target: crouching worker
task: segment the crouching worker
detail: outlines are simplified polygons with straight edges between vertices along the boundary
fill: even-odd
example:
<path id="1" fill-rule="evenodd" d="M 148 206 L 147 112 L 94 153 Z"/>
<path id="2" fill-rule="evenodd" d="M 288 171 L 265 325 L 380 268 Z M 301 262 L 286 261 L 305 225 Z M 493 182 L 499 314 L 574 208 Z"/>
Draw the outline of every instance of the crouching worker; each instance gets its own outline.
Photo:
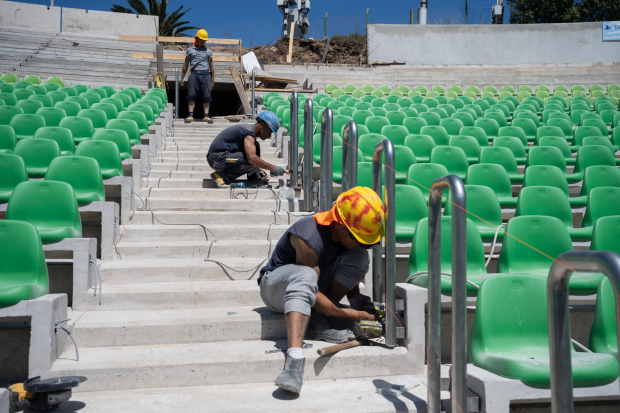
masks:
<path id="1" fill-rule="evenodd" d="M 360 310 L 370 298 L 359 293 L 359 285 L 369 270 L 369 255 L 367 249 L 379 243 L 384 233 L 384 211 L 382 201 L 374 191 L 365 187 L 355 187 L 339 196 L 334 207 L 329 211 L 301 219 L 291 226 L 278 242 L 270 260 L 261 270 L 259 281 L 261 298 L 267 307 L 278 313 L 284 313 L 288 340 L 288 349 L 283 372 L 276 379 L 275 386 L 298 394 L 302 386 L 304 359 L 302 348 L 304 338 L 339 343 L 355 338 L 351 330 L 337 330 L 332 327 L 326 315 L 345 318 L 356 321 L 374 320 L 374 316 Z M 352 308 L 339 304 L 346 294 Z M 316 310 L 311 317 L 311 309 Z"/>
<path id="2" fill-rule="evenodd" d="M 258 185 L 267 181 L 267 176 L 260 168 L 271 171 L 271 176 L 281 176 L 286 172 L 283 167 L 274 165 L 261 159 L 258 138 L 264 141 L 279 129 L 279 120 L 273 112 L 266 111 L 259 114 L 254 125 L 248 124 L 241 124 L 229 127 L 218 134 L 210 146 L 207 156 L 207 162 L 215 171 L 210 176 L 219 188 L 229 187 L 230 183 L 246 173 L 248 182 L 253 181 Z"/>

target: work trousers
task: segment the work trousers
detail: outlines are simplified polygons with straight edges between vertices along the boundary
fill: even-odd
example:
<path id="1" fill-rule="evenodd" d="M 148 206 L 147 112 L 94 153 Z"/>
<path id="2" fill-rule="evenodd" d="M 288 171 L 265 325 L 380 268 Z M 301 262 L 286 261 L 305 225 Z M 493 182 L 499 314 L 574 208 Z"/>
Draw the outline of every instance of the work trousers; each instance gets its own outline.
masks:
<path id="1" fill-rule="evenodd" d="M 247 180 L 261 180 L 260 169 L 255 167 L 248 162 L 244 152 L 236 152 L 232 153 L 227 151 L 222 152 L 216 152 L 207 155 L 207 162 L 222 178 L 228 185 L 243 174 L 247 174 Z"/>

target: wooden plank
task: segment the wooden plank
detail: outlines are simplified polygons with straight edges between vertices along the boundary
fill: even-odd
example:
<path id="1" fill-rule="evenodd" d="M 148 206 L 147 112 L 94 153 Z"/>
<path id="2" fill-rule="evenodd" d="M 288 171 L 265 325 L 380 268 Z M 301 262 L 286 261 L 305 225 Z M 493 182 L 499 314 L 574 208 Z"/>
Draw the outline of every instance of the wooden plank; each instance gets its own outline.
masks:
<path id="1" fill-rule="evenodd" d="M 154 36 L 135 36 L 123 35 L 119 35 L 119 40 L 124 41 L 148 42 L 156 42 L 158 37 Z"/>
<path id="2" fill-rule="evenodd" d="M 241 101 L 242 102 L 245 114 L 251 114 L 252 112 L 243 84 L 241 80 L 241 77 L 235 66 L 230 65 L 230 69 L 231 75 Z"/>
<path id="3" fill-rule="evenodd" d="M 237 56 L 213 56 L 213 62 L 239 62 L 240 58 Z M 156 55 L 153 53 L 132 53 L 132 58 L 143 59 L 156 59 Z M 176 60 L 180 61 L 185 60 L 186 56 L 181 54 L 164 54 L 163 57 L 164 60 Z"/>
<path id="4" fill-rule="evenodd" d="M 125 41 L 135 41 L 156 42 L 158 37 L 154 36 L 138 36 L 120 35 L 118 40 Z M 158 38 L 160 42 L 173 43 L 194 43 L 194 37 L 169 37 L 163 36 Z M 241 45 L 241 39 L 222 39 L 212 38 L 205 42 L 208 44 L 235 45 Z"/>
<path id="5" fill-rule="evenodd" d="M 238 62 L 240 61 L 240 57 L 238 56 L 213 56 L 213 61 L 216 62 Z"/>
<path id="6" fill-rule="evenodd" d="M 256 88 L 256 92 L 290 92 L 294 91 L 306 93 L 317 93 L 313 90 L 293 89 L 287 89 L 267 88 Z"/>
<path id="7" fill-rule="evenodd" d="M 287 57 L 287 63 L 291 63 L 292 59 L 293 48 L 294 38 L 295 23 L 293 20 L 289 33 L 289 51 Z"/>

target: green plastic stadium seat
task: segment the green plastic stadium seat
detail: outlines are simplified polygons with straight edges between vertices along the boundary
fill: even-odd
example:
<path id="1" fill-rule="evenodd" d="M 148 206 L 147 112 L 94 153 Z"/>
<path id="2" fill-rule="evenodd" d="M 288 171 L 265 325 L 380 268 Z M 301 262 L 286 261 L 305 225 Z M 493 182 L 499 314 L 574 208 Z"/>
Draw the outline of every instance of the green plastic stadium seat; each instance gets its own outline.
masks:
<path id="1" fill-rule="evenodd" d="M 47 94 L 47 90 L 42 86 L 38 85 L 33 85 L 27 87 L 28 90 L 32 90 L 37 95 L 45 95 Z"/>
<path id="2" fill-rule="evenodd" d="M 371 92 L 371 96 L 374 96 L 376 98 L 385 98 L 385 94 L 380 90 L 375 90 Z"/>
<path id="3" fill-rule="evenodd" d="M 334 182 L 341 183 L 342 181 L 342 158 L 343 146 L 334 146 L 333 149 L 332 179 Z M 362 153 L 358 151 L 358 162 L 363 162 L 363 158 Z"/>
<path id="4" fill-rule="evenodd" d="M 14 85 L 0 82 L 0 92 L 5 93 L 12 93 L 15 89 Z"/>
<path id="5" fill-rule="evenodd" d="M 364 103 L 359 99 L 353 98 L 349 98 L 345 103 L 347 108 L 351 109 L 355 109 L 354 108 L 357 103 Z"/>
<path id="6" fill-rule="evenodd" d="M 399 109 L 398 111 L 392 111 L 387 113 L 386 116 L 391 125 L 398 125 L 402 126 L 402 125 L 404 121 L 407 117 L 407 115 Z M 414 109 L 406 108 L 409 110 L 413 110 Z"/>
<path id="7" fill-rule="evenodd" d="M 615 152 L 612 141 L 607 137 L 585 137 L 582 142 L 582 146 L 603 146 L 607 147 L 610 151 L 612 155 L 615 155 Z M 618 163 L 620 159 L 615 162 Z"/>
<path id="8" fill-rule="evenodd" d="M 118 117 L 118 111 L 115 105 L 114 105 L 110 103 L 98 103 L 91 106 L 91 110 L 101 110 L 105 112 L 107 120 L 117 119 Z"/>
<path id="9" fill-rule="evenodd" d="M 75 194 L 71 186 L 64 182 L 39 180 L 20 183 L 15 189 L 8 203 L 6 215 L 7 220 L 15 220 L 28 222 L 36 227 L 43 244 L 55 243 L 67 238 L 81 238 L 82 234 L 81 221 Z"/>
<path id="10" fill-rule="evenodd" d="M 351 117 L 358 125 L 365 125 L 366 119 L 375 115 L 369 110 L 356 110 Z M 317 120 L 318 121 L 319 120 L 315 118 L 315 120 Z"/>
<path id="11" fill-rule="evenodd" d="M 512 197 L 512 189 L 510 179 L 504 167 L 497 164 L 481 164 L 472 165 L 468 168 L 466 183 L 468 185 L 477 185 L 486 186 L 492 189 L 495 193 L 502 208 L 516 208 L 517 198 Z"/>
<path id="12" fill-rule="evenodd" d="M 54 108 L 62 109 L 65 113 L 65 116 L 77 116 L 77 115 L 81 109 L 81 106 L 76 102 L 66 101 L 62 101 L 64 102 L 59 102 L 54 105 Z"/>
<path id="13" fill-rule="evenodd" d="M 60 152 L 60 156 L 72 156 L 75 152 L 75 143 L 71 132 L 69 129 L 58 127 L 44 127 L 37 130 L 34 135 L 34 139 L 49 139 L 55 141 L 58 145 Z"/>
<path id="14" fill-rule="evenodd" d="M 408 130 L 404 126 L 394 125 L 388 125 L 381 128 L 380 134 L 386 137 L 391 140 L 394 145 L 404 145 L 404 141 L 406 137 L 410 134 Z"/>
<path id="15" fill-rule="evenodd" d="M 426 126 L 428 126 L 428 123 L 424 119 L 417 117 L 413 117 L 415 118 L 406 118 L 403 122 L 403 126 L 407 128 L 409 132 L 409 134 L 420 134 L 421 129 Z"/>
<path id="16" fill-rule="evenodd" d="M 46 81 L 46 83 L 58 84 L 60 87 L 64 87 L 64 83 L 61 77 L 48 77 Z"/>
<path id="17" fill-rule="evenodd" d="M 88 91 L 79 95 L 79 97 L 81 97 L 85 98 L 88 102 L 89 106 L 91 106 L 96 103 L 100 103 L 102 98 L 99 94 L 92 91 Z"/>
<path id="18" fill-rule="evenodd" d="M 338 90 L 334 90 L 331 94 L 331 97 L 335 99 L 347 94 L 346 93 L 344 90 L 336 89 Z"/>
<path id="19" fill-rule="evenodd" d="M 139 134 L 142 135 L 149 134 L 147 121 L 144 113 L 135 111 L 123 111 L 118 114 L 118 119 L 129 120 L 133 120 L 138 126 L 139 130 Z M 303 128 L 303 124 L 300 124 L 300 128 Z"/>
<path id="20" fill-rule="evenodd" d="M 470 136 L 462 135 L 456 135 L 451 137 L 449 142 L 449 146 L 453 147 L 457 147 L 461 148 L 467 157 L 467 161 L 471 164 L 479 162 L 480 150 L 480 146 L 476 138 Z"/>
<path id="21" fill-rule="evenodd" d="M 142 97 L 142 93 L 140 89 L 136 87 L 125 87 L 123 90 L 133 91 L 136 98 L 136 100 L 141 100 Z M 302 97 L 302 94 L 298 94 L 298 96 Z"/>
<path id="22" fill-rule="evenodd" d="M 14 154 L 22 157 L 26 165 L 29 178 L 44 178 L 50 163 L 55 157 L 60 156 L 60 151 L 58 143 L 52 140 L 46 139 L 24 139 L 19 141 L 15 147 Z"/>
<path id="23" fill-rule="evenodd" d="M 125 106 L 122 100 L 117 98 L 112 97 L 110 98 L 111 97 L 102 99 L 101 104 L 110 104 L 114 105 L 117 111 L 117 113 L 124 111 L 125 107 Z"/>
<path id="24" fill-rule="evenodd" d="M 508 148 L 513 153 L 515 160 L 518 165 L 524 165 L 526 162 L 526 151 L 522 141 L 518 138 L 509 136 L 497 137 L 493 142 L 493 147 Z M 567 146 L 568 149 L 568 144 L 564 141 Z M 570 156 L 570 150 L 569 153 Z"/>
<path id="25" fill-rule="evenodd" d="M 17 142 L 13 128 L 7 125 L 0 125 L 0 154 L 11 154 Z"/>
<path id="26" fill-rule="evenodd" d="M 13 85 L 15 88 L 16 89 L 25 89 L 29 87 L 29 86 L 33 86 L 33 84 L 32 82 L 24 81 L 18 81 L 13 84 Z"/>
<path id="27" fill-rule="evenodd" d="M 610 280 L 605 276 L 601 281 L 597 291 L 597 298 L 594 318 L 589 338 L 589 349 L 595 353 L 609 355 L 618 358 L 618 344 L 616 318 L 617 311 L 613 287 Z M 611 250 L 617 253 L 620 253 L 617 240 L 620 235 L 619 228 L 620 217 L 609 217 L 600 219 L 595 226 L 591 249 L 604 250 Z M 601 238 L 601 243 L 605 244 L 603 248 L 599 248 L 598 243 L 594 249 L 595 238 Z M 615 236 L 615 242 L 610 240 Z"/>
<path id="28" fill-rule="evenodd" d="M 588 196 L 592 189 L 600 187 L 620 187 L 620 169 L 614 166 L 589 166 L 584 173 L 583 182 L 581 187 L 580 196 L 570 198 L 571 204 L 572 206 L 586 207 Z"/>
<path id="29" fill-rule="evenodd" d="M 460 147 L 444 146 L 438 146 L 431 151 L 430 163 L 444 165 L 448 171 L 449 174 L 454 174 L 464 181 L 466 176 L 469 165 L 466 154 Z"/>
<path id="30" fill-rule="evenodd" d="M 153 102 L 157 104 L 157 109 L 154 108 L 154 112 L 157 118 L 159 115 L 163 111 L 165 106 L 164 105 L 162 99 L 158 96 L 152 95 L 148 95 L 150 96 L 145 96 L 141 99 L 139 100 L 140 104 L 150 104 L 149 102 Z M 301 103 L 303 102 L 298 102 Z M 303 106 L 298 106 L 301 107 Z"/>
<path id="31" fill-rule="evenodd" d="M 364 91 L 362 90 L 356 90 L 352 92 L 352 94 L 353 98 L 360 99 L 366 95 Z"/>
<path id="32" fill-rule="evenodd" d="M 13 84 L 19 80 L 15 74 L 2 74 L 0 77 L 0 79 L 8 84 Z"/>
<path id="33" fill-rule="evenodd" d="M 372 162 L 358 162 L 358 170 L 357 185 L 365 187 L 372 188 Z"/>
<path id="34" fill-rule="evenodd" d="M 45 120 L 45 125 L 51 127 L 58 126 L 60 122 L 63 118 L 67 116 L 65 111 L 63 109 L 52 107 L 44 107 L 37 110 L 36 114 L 42 116 Z"/>
<path id="35" fill-rule="evenodd" d="M 9 125 L 14 129 L 16 136 L 17 140 L 32 138 L 37 129 L 45 126 L 45 121 L 43 117 L 39 115 L 25 114 L 19 114 L 14 116 L 11 120 Z"/>
<path id="36" fill-rule="evenodd" d="M 527 385 L 537 388 L 550 388 L 549 333 L 547 311 L 546 278 L 528 274 L 512 274 L 508 276 L 494 277 L 486 281 L 479 291 L 469 347 L 469 361 L 475 365 L 503 377 L 520 380 Z M 618 375 L 617 361 L 613 356 L 573 351 L 571 359 L 573 380 L 573 387 L 592 387 L 607 384 L 614 381 Z M 519 219 L 530 219 L 530 217 L 523 217 Z"/>
<path id="37" fill-rule="evenodd" d="M 566 174 L 566 161 L 560 149 L 553 147 L 533 147 L 530 151 L 526 163 L 526 169 L 533 165 L 550 165 L 558 167 L 563 172 L 569 183 L 575 183 L 582 180 L 582 174 Z"/>
<path id="38" fill-rule="evenodd" d="M 374 116 L 366 118 L 365 125 L 368 129 L 370 133 L 374 133 L 381 134 L 381 131 L 384 126 L 389 126 L 390 124 L 387 118 L 378 116 Z"/>
<path id="39" fill-rule="evenodd" d="M 399 100 L 398 98 L 397 104 L 402 108 L 408 108 L 414 103 L 412 99 L 408 98 L 400 98 Z"/>
<path id="40" fill-rule="evenodd" d="M 366 111 L 372 107 L 372 104 L 367 102 L 356 102 L 354 108 L 359 111 L 362 110 Z"/>
<path id="41" fill-rule="evenodd" d="M 527 118 L 518 118 L 512 120 L 511 126 L 521 128 L 524 132 L 526 136 L 527 140 L 532 142 L 535 140 L 536 132 L 538 127 L 535 122 L 531 119 Z"/>
<path id="42" fill-rule="evenodd" d="M 436 146 L 434 139 L 430 135 L 413 134 L 409 134 L 405 139 L 404 145 L 412 150 L 417 162 L 422 163 L 428 163 L 430 160 L 430 155 L 432 151 Z"/>
<path id="43" fill-rule="evenodd" d="M 410 106 L 410 107 L 414 109 L 420 114 L 423 112 L 427 112 L 429 107 L 426 105 L 422 103 L 415 103 Z"/>
<path id="44" fill-rule="evenodd" d="M 33 100 L 20 100 L 19 102 L 18 100 L 16 107 L 20 107 L 24 112 L 24 114 L 28 114 L 31 115 L 36 114 L 36 112 L 40 109 L 44 107 L 43 103 L 39 101 Z"/>
<path id="45" fill-rule="evenodd" d="M 516 111 L 515 114 L 516 120 L 523 119 L 530 119 L 535 124 L 536 128 L 540 127 L 540 121 L 537 114 L 529 112 L 530 111 Z"/>
<path id="46" fill-rule="evenodd" d="M 78 117 L 86 118 L 91 120 L 94 129 L 97 130 L 101 129 L 105 129 L 108 122 L 106 114 L 103 110 L 97 109 L 83 109 L 78 113 Z"/>
<path id="47" fill-rule="evenodd" d="M 449 175 L 448 171 L 445 166 L 437 164 L 427 163 L 420 163 L 410 166 L 407 176 L 407 185 L 410 185 L 419 188 L 428 203 L 429 191 L 433 183 L 437 178 Z M 445 203 L 444 199 L 441 204 Z"/>
<path id="48" fill-rule="evenodd" d="M 434 139 L 436 146 L 448 146 L 450 137 L 445 128 L 441 126 L 430 125 L 421 128 L 420 134 L 430 136 Z"/>
<path id="49" fill-rule="evenodd" d="M 573 135 L 573 129 L 570 120 L 563 118 L 556 118 L 552 117 L 547 121 L 547 125 L 557 127 L 561 129 L 565 138 L 570 140 Z"/>
<path id="50" fill-rule="evenodd" d="M 448 117 L 451 117 L 452 114 L 456 113 L 456 108 L 452 105 L 445 103 L 447 104 L 439 104 L 436 109 L 443 109 L 446 113 Z M 439 100 L 439 98 L 435 98 L 438 100 Z M 438 112 L 436 113 L 440 113 L 442 112 Z M 443 116 L 442 119 L 444 118 Z"/>
<path id="51" fill-rule="evenodd" d="M 402 107 L 396 103 L 386 103 L 382 106 L 387 112 L 393 111 L 397 111 Z"/>
<path id="52" fill-rule="evenodd" d="M 439 104 L 439 101 L 433 98 L 425 98 L 422 102 L 422 104 L 426 105 L 429 108 L 437 108 Z"/>
<path id="53" fill-rule="evenodd" d="M 131 146 L 137 145 L 141 145 L 141 137 L 138 125 L 135 121 L 130 120 L 126 119 L 116 119 L 108 122 L 106 129 L 116 129 L 121 130 L 126 132 L 130 140 Z M 341 130 L 336 128 L 336 124 L 334 121 L 334 130 Z M 336 139 L 333 140 L 336 141 Z"/>
<path id="54" fill-rule="evenodd" d="M 518 184 L 524 181 L 524 175 L 518 174 L 518 168 L 516 159 L 513 153 L 509 148 L 494 146 L 492 147 L 482 148 L 480 155 L 480 164 L 497 164 L 502 166 L 505 170 L 512 184 Z"/>
<path id="55" fill-rule="evenodd" d="M 89 140 L 79 144 L 76 151 L 76 156 L 83 156 L 95 159 L 98 163 L 100 168 L 102 177 L 104 180 L 119 176 L 123 176 L 122 162 L 119 150 L 116 144 L 112 142 L 97 140 L 99 141 Z"/>
<path id="56" fill-rule="evenodd" d="M 61 87 L 56 91 L 66 93 L 68 97 L 71 96 L 78 96 L 78 92 L 76 89 L 69 87 Z"/>
<path id="57" fill-rule="evenodd" d="M 550 146 L 558 148 L 562 153 L 565 159 L 567 165 L 575 165 L 576 159 L 571 156 L 571 151 L 567 141 L 563 138 L 552 136 L 548 136 L 540 139 L 537 146 Z"/>
<path id="58" fill-rule="evenodd" d="M 601 135 L 604 136 L 608 136 L 610 132 L 610 131 L 607 127 L 606 123 L 601 119 L 590 119 L 588 120 L 584 120 L 583 125 L 585 127 L 593 127 L 597 128 L 601 131 Z"/>
<path id="59" fill-rule="evenodd" d="M 25 114 L 22 108 L 14 106 L 0 106 L 0 125 L 9 125 L 14 116 Z"/>
<path id="60" fill-rule="evenodd" d="M 542 123 L 543 125 L 547 125 L 549 119 L 552 113 L 560 113 L 564 114 L 564 113 L 563 109 L 559 106 L 555 106 L 551 107 L 550 108 L 551 104 L 548 104 L 545 108 L 542 114 Z"/>
<path id="61" fill-rule="evenodd" d="M 84 117 L 72 116 L 67 116 L 61 120 L 59 126 L 71 130 L 74 141 L 78 144 L 81 142 L 92 139 L 94 132 L 92 121 L 88 118 Z"/>
<path id="62" fill-rule="evenodd" d="M 116 91 L 114 88 L 114 87 L 106 85 L 102 85 L 98 86 L 98 89 L 103 89 L 106 93 L 108 97 L 109 97 L 116 93 Z"/>
<path id="63" fill-rule="evenodd" d="M 370 133 L 359 136 L 359 140 L 358 147 L 362 154 L 366 162 L 371 162 L 374 149 L 377 143 L 381 142 L 386 137 L 380 134 Z"/>
<path id="64" fill-rule="evenodd" d="M 105 190 L 99 166 L 96 160 L 88 157 L 74 156 L 56 158 L 51 163 L 46 176 L 46 180 L 57 181 L 68 183 L 73 189 L 79 206 L 95 202 L 105 201 Z"/>
<path id="65" fill-rule="evenodd" d="M 550 136 L 560 137 L 564 138 L 564 133 L 559 127 L 553 126 L 541 126 L 541 127 L 537 129 L 536 136 L 534 141 L 534 145 L 538 146 L 540 138 Z"/>
<path id="66" fill-rule="evenodd" d="M 105 90 L 97 88 L 93 88 L 88 91 L 88 93 L 93 93 L 99 95 L 101 99 L 106 98 L 108 97 L 107 93 Z"/>
<path id="67" fill-rule="evenodd" d="M 444 128 L 447 132 L 449 136 L 456 136 L 460 134 L 460 130 L 465 126 L 461 121 L 457 119 L 450 118 L 448 119 L 442 119 L 440 122 L 440 126 Z"/>
<path id="68" fill-rule="evenodd" d="M 475 123 L 473 116 L 469 113 L 463 112 L 456 112 L 450 117 L 453 119 L 458 120 L 462 123 L 463 127 L 474 127 Z M 459 133 L 460 135 L 460 131 L 459 129 Z"/>
<path id="69" fill-rule="evenodd" d="M 406 117 L 418 117 L 418 112 L 414 109 L 410 107 L 405 107 L 407 108 L 401 108 L 400 111 L 406 114 Z"/>
<path id="70" fill-rule="evenodd" d="M 618 126 L 613 122 L 615 117 L 619 115 L 619 113 L 617 110 L 613 110 L 605 109 L 607 110 L 602 110 L 600 113 L 602 119 L 606 124 L 608 126 L 612 126 L 612 128 L 616 126 Z"/>
<path id="71" fill-rule="evenodd" d="M 428 218 L 423 218 L 418 222 L 413 235 L 413 239 L 408 266 L 408 275 L 418 274 L 409 283 L 425 288 L 428 288 Z M 466 259 L 467 271 L 467 280 L 482 286 L 486 280 L 498 276 L 488 274 L 485 268 L 483 243 L 474 223 L 468 218 L 466 225 L 467 241 L 467 255 Z M 451 216 L 441 216 L 441 294 L 451 295 L 452 276 L 448 274 L 452 274 L 452 253 Z M 478 289 L 467 283 L 467 296 L 474 296 L 478 295 Z"/>
<path id="72" fill-rule="evenodd" d="M 489 120 L 489 119 L 494 120 L 497 122 L 498 126 L 498 131 L 500 127 L 508 126 L 505 116 L 503 112 L 495 111 L 490 111 L 490 110 L 484 113 L 484 119 Z"/>
<path id="73" fill-rule="evenodd" d="M 463 100 L 459 100 L 459 99 L 454 98 L 449 100 L 448 99 L 448 104 L 451 105 L 457 110 L 464 107 L 465 104 Z"/>
<path id="74" fill-rule="evenodd" d="M 570 236 L 573 241 L 589 241 L 592 234 L 592 228 L 573 228 L 571 207 L 567 198 L 560 188 L 548 186 L 529 186 L 523 188 L 519 195 L 515 216 L 524 216 L 533 215 L 550 216 L 558 218 L 566 227 Z"/>
<path id="75" fill-rule="evenodd" d="M 498 136 L 499 129 L 499 125 L 495 119 L 477 119 L 475 122 L 475 126 L 484 129 L 486 134 L 488 138 L 493 139 Z"/>
<path id="76" fill-rule="evenodd" d="M 94 133 L 93 140 L 103 140 L 113 142 L 117 145 L 122 160 L 129 159 L 133 159 L 131 147 L 130 142 L 128 135 L 124 130 L 114 129 L 108 129 L 104 130 L 99 130 Z"/>
<path id="77" fill-rule="evenodd" d="M 578 126 L 574 131 L 574 136 L 573 141 L 571 147 L 571 151 L 574 152 L 578 151 L 580 149 L 583 139 L 587 137 L 594 136 L 604 136 L 600 130 L 600 129 L 594 126 Z"/>
<path id="78" fill-rule="evenodd" d="M 3 264 L 0 280 L 0 308 L 5 308 L 13 306 L 24 300 L 31 300 L 49 293 L 48 272 L 39 234 L 34 226 L 27 222 L 3 220 L 0 223 L 0 260 Z"/>
<path id="79" fill-rule="evenodd" d="M 572 175 L 566 176 L 570 183 L 573 179 L 573 181 L 577 179 L 581 180 L 583 177 L 583 173 L 588 167 L 595 166 L 615 166 L 616 164 L 614 155 L 607 147 L 598 145 L 599 146 L 582 146 L 578 152 L 574 170 Z"/>
<path id="80" fill-rule="evenodd" d="M 28 174 L 24 160 L 19 155 L 0 153 L 0 204 L 7 203 L 14 189 L 19 183 L 28 181 Z"/>
<path id="81" fill-rule="evenodd" d="M 24 81 L 32 83 L 34 85 L 39 85 L 41 84 L 41 80 L 39 76 L 33 75 L 27 75 L 24 77 Z"/>
<path id="82" fill-rule="evenodd" d="M 2 92 L 1 94 L 0 92 L 0 100 L 3 100 L 6 106 L 15 106 L 18 100 L 17 101 L 17 97 L 15 94 L 11 93 Z"/>
<path id="83" fill-rule="evenodd" d="M 25 100 L 29 98 L 30 96 L 34 96 L 35 92 L 31 90 L 23 89 L 16 89 L 11 93 L 16 97 L 17 101 L 21 100 Z"/>
<path id="84" fill-rule="evenodd" d="M 476 185 L 464 185 L 467 203 L 468 218 L 475 224 L 481 237 L 484 242 L 492 242 L 497 231 L 497 240 L 501 241 L 504 234 L 503 230 L 496 231 L 502 223 L 502 216 L 501 207 L 493 190 L 488 187 Z M 450 217 L 453 207 L 451 202 L 446 202 L 445 215 Z M 451 199 L 449 194 L 448 199 Z"/>
<path id="85" fill-rule="evenodd" d="M 51 92 L 48 92 L 47 96 L 51 98 L 54 104 L 58 102 L 63 101 L 69 96 L 68 94 L 60 91 L 55 91 Z"/>
<path id="86" fill-rule="evenodd" d="M 469 136 L 476 138 L 481 148 L 487 147 L 489 143 L 488 138 L 484 129 L 480 127 L 472 126 L 470 127 L 466 126 L 460 129 L 460 135 Z"/>
<path id="87" fill-rule="evenodd" d="M 574 208 L 586 206 L 586 199 L 581 200 L 576 197 L 569 198 L 569 194 L 568 183 L 565 176 L 559 168 L 554 166 L 536 165 L 526 168 L 524 176 L 523 187 L 540 186 L 551 186 L 560 189 L 564 195 L 569 200 L 569 204 Z"/>
<path id="88" fill-rule="evenodd" d="M 73 84 L 75 85 L 71 85 L 71 88 L 75 89 L 78 93 L 79 94 L 83 93 L 89 90 L 89 89 L 87 85 L 77 84 Z"/>
<path id="89" fill-rule="evenodd" d="M 381 107 L 373 107 L 368 110 L 374 115 L 372 116 L 386 117 L 387 113 L 386 109 L 385 109 Z"/>
<path id="90" fill-rule="evenodd" d="M 602 119 L 599 114 L 593 113 L 582 113 L 580 117 L 579 126 L 585 126 L 584 123 L 584 121 L 589 120 L 602 120 Z"/>
<path id="91" fill-rule="evenodd" d="M 416 159 L 413 152 L 409 147 L 398 145 L 394 145 L 395 157 L 395 180 L 396 184 L 405 184 L 407 180 L 407 176 L 410 166 L 417 163 Z"/>
<path id="92" fill-rule="evenodd" d="M 90 108 L 90 104 L 86 98 L 82 96 L 69 96 L 68 98 L 63 101 L 64 102 L 71 102 L 78 103 L 80 106 L 80 110 L 83 109 L 88 109 Z"/>
<path id="93" fill-rule="evenodd" d="M 588 199 L 583 221 L 582 227 L 592 227 L 597 220 L 603 217 L 616 215 L 620 215 L 620 188 L 616 187 L 598 187 L 591 190 L 588 195 Z"/>

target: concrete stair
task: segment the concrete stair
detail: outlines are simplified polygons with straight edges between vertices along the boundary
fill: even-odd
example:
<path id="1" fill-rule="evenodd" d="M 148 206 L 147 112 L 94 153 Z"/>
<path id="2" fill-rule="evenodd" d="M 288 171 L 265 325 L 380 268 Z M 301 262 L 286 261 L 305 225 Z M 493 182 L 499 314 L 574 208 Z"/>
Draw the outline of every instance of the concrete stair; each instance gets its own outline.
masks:
<path id="1" fill-rule="evenodd" d="M 363 346 L 321 358 L 315 351 L 329 343 L 308 341 L 314 348 L 303 350 L 306 358 L 304 389 L 299 397 L 275 388 L 273 381 L 283 368 L 284 351 L 268 354 L 264 351 L 287 348 L 284 316 L 268 309 L 262 301 L 257 283 L 258 271 L 290 224 L 301 218 L 278 209 L 274 191 L 264 188 L 245 191 L 201 187 L 211 171 L 204 157 L 215 135 L 232 123 L 216 121 L 213 125 L 197 123 L 187 124 L 175 121 L 160 162 L 153 158 L 148 183 L 135 190 L 142 198 L 131 220 L 124 222 L 115 247 L 121 259 L 101 262 L 102 304 L 91 310 L 72 309 L 72 332 L 80 347 L 80 362 L 75 362 L 75 349 L 67 348 L 47 376 L 76 375 L 89 378 L 74 393 L 73 399 L 58 412 L 70 411 L 72 403 L 85 403 L 84 412 L 117 411 L 164 412 L 188 410 L 208 404 L 208 411 L 289 411 L 293 408 L 303 412 L 356 411 L 364 412 L 425 411 L 425 385 L 418 386 L 405 397 L 390 399 L 376 394 L 376 388 L 412 379 L 406 347 Z M 283 163 L 268 140 L 260 144 L 266 160 Z M 271 178 L 271 183 L 276 187 L 279 180 Z M 212 259 L 235 270 L 225 269 Z"/>

